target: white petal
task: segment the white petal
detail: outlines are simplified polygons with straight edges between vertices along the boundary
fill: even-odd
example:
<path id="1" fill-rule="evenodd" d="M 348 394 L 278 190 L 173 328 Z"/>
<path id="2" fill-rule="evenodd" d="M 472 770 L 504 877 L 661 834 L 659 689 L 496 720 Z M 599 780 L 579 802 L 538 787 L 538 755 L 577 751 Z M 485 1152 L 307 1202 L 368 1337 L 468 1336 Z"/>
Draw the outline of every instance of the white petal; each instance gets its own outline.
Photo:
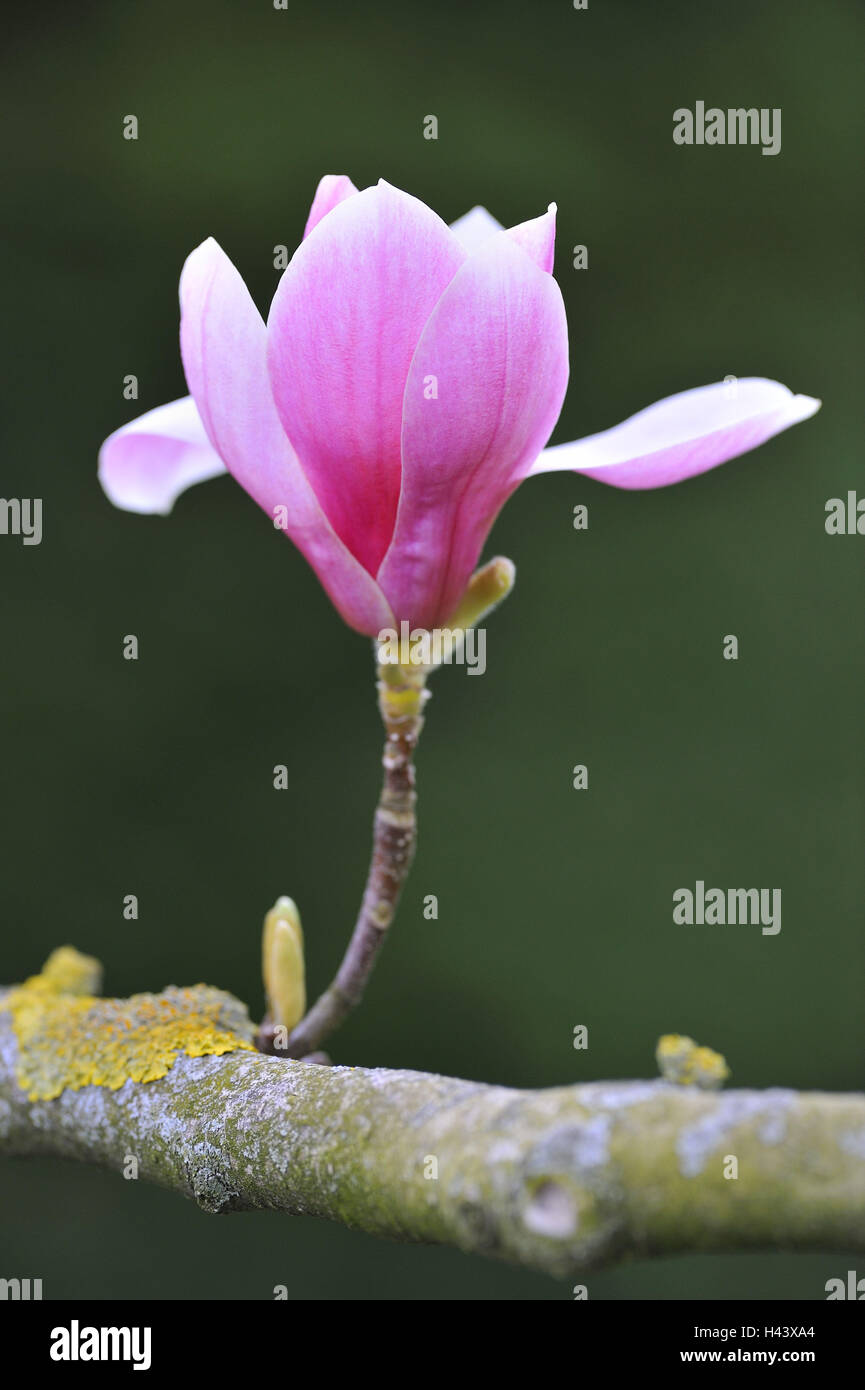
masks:
<path id="1" fill-rule="evenodd" d="M 794 394 L 781 384 L 764 378 L 742 378 L 693 389 L 663 399 L 610 429 L 575 441 L 546 448 L 533 466 L 532 473 L 571 469 L 623 489 L 646 489 L 670 485 L 708 470 L 758 446 L 776 434 L 816 413 L 822 403 L 808 396 Z"/>
<path id="2" fill-rule="evenodd" d="M 452 223 L 450 228 L 467 251 L 472 252 L 491 236 L 503 229 L 502 225 L 483 207 L 477 206 Z"/>
<path id="3" fill-rule="evenodd" d="M 154 409 L 123 426 L 106 439 L 99 454 L 99 479 L 108 498 L 116 507 L 140 513 L 169 513 L 178 495 L 192 485 L 225 473 L 225 466 L 210 444 L 195 402 L 188 396 Z"/>

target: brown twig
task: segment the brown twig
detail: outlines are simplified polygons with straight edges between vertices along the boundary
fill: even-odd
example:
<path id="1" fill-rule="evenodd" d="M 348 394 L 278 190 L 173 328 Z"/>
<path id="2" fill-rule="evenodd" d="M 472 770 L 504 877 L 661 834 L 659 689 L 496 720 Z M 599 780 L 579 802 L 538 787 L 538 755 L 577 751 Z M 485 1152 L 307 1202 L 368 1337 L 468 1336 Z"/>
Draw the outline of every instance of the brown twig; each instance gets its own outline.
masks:
<path id="1" fill-rule="evenodd" d="M 372 858 L 359 914 L 349 943 L 336 976 L 292 1032 L 278 1055 L 299 1060 L 317 1049 L 360 1002 L 388 928 L 392 920 L 415 852 L 416 834 L 414 752 L 423 724 L 422 710 L 428 696 L 424 669 L 382 664 L 378 669 L 378 700 L 386 735 L 383 757 L 384 781 L 375 815 Z M 259 1047 L 266 1051 L 272 1051 L 263 1030 L 259 1035 Z"/>

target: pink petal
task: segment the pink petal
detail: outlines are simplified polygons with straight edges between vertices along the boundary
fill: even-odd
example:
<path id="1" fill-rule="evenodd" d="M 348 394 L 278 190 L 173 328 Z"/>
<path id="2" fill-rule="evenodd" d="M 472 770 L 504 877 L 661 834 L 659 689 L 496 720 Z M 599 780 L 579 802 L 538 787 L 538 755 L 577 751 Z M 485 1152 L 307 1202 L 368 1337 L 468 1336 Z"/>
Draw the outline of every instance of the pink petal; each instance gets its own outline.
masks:
<path id="1" fill-rule="evenodd" d="M 569 469 L 618 487 L 629 489 L 647 489 L 670 485 L 708 470 L 754 448 L 785 429 L 815 414 L 821 402 L 805 395 L 793 395 L 783 384 L 762 378 L 745 378 L 692 389 L 666 398 L 645 409 L 615 427 L 579 440 L 545 449 L 531 471 L 535 473 Z"/>
<path id="2" fill-rule="evenodd" d="M 99 456 L 99 480 L 109 500 L 119 508 L 140 513 L 169 514 L 178 495 L 190 486 L 225 472 L 225 465 L 211 446 L 192 397 L 185 397 L 151 410 L 112 433 L 102 445 Z"/>
<path id="3" fill-rule="evenodd" d="M 552 203 L 546 214 L 508 229 L 508 235 L 522 247 L 543 270 L 552 273 L 555 238 L 555 225 L 556 205 Z M 504 230 L 501 224 L 483 207 L 477 206 L 451 224 L 451 231 L 471 254 L 477 250 L 492 236 Z"/>
<path id="4" fill-rule="evenodd" d="M 555 280 L 540 270 L 506 233 L 500 233 L 466 261 L 436 307 L 418 344 L 405 390 L 403 434 L 403 483 L 394 539 L 377 577 L 397 616 L 428 628 L 448 619 L 461 598 L 493 519 L 508 495 L 525 475 L 557 420 L 568 378 L 567 326 L 561 295 Z M 432 376 L 436 378 L 438 399 L 425 397 Z"/>
<path id="5" fill-rule="evenodd" d="M 341 202 L 359 191 L 347 175 L 325 175 L 319 181 L 304 232 L 304 240 L 328 212 Z"/>
<path id="6" fill-rule="evenodd" d="M 306 473 L 336 531 L 371 574 L 376 571 L 392 537 L 400 486 L 400 440 L 403 393 L 413 353 L 430 313 L 466 256 L 462 246 L 436 214 L 416 199 L 382 182 L 341 202 L 299 248 L 279 283 L 268 320 L 268 356 L 274 400 Z"/>
<path id="7" fill-rule="evenodd" d="M 338 610 L 351 626 L 372 636 L 390 622 L 390 610 L 377 585 L 338 539 L 318 503 L 280 423 L 272 399 L 266 365 L 266 328 L 239 274 L 213 239 L 207 240 L 187 259 L 181 279 L 181 348 L 187 380 L 211 442 L 235 478 L 274 521 L 283 519 L 277 508 L 286 508 L 285 530 L 311 564 Z"/>
<path id="8" fill-rule="evenodd" d="M 557 207 L 555 203 L 551 203 L 546 213 L 539 217 L 519 224 L 509 229 L 507 234 L 513 240 L 533 259 L 540 269 L 548 273 L 552 273 L 554 257 Z"/>

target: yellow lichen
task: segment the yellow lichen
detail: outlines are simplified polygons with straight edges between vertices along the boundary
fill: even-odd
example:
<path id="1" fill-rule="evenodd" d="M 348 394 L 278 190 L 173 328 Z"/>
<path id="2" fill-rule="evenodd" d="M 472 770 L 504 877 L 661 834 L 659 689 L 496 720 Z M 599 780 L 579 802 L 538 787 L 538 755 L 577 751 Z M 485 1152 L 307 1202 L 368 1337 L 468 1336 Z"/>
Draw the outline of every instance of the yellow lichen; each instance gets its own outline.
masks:
<path id="1" fill-rule="evenodd" d="M 220 1055 L 236 1049 L 254 1050 L 250 1038 L 251 1028 L 243 1006 L 229 995 L 204 984 L 188 988 L 169 987 L 160 994 L 138 994 L 126 999 L 100 998 L 88 991 L 97 987 L 101 973 L 100 963 L 66 946 L 52 954 L 41 972 L 7 994 L 0 1005 L 10 1011 L 18 1048 L 17 1081 L 30 1100 L 50 1100 L 66 1090 L 93 1084 L 118 1089 L 127 1081 L 144 1083 L 166 1076 L 181 1052 L 189 1056 Z"/>
<path id="2" fill-rule="evenodd" d="M 84 955 L 72 947 L 66 946 L 54 950 L 45 963 L 40 976 L 32 977 L 34 981 L 42 980 L 46 988 L 51 988 L 59 992 L 79 995 L 96 994 L 101 989 L 103 971 L 101 964 L 96 958 Z"/>
<path id="3" fill-rule="evenodd" d="M 659 1040 L 656 1050 L 656 1058 L 659 1069 L 664 1079 L 682 1085 L 694 1085 L 702 1089 L 716 1089 L 731 1075 L 724 1056 L 707 1047 L 698 1045 L 689 1037 L 682 1035 L 664 1035 Z"/>

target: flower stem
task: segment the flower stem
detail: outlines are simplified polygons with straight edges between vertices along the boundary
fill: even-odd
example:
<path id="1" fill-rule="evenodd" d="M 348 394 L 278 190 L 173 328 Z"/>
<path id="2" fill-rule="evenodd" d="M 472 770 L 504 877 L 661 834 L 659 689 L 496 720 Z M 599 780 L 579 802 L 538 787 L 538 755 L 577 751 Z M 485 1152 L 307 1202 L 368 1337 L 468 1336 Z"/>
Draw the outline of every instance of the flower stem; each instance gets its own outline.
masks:
<path id="1" fill-rule="evenodd" d="M 375 815 L 372 859 L 356 925 L 336 977 L 289 1035 L 287 1048 L 279 1054 L 297 1059 L 315 1051 L 359 1003 L 393 916 L 414 855 L 416 836 L 414 752 L 423 724 L 422 711 L 429 692 L 425 688 L 426 671 L 421 668 L 378 665 L 378 702 L 386 733 L 383 757 L 384 781 Z"/>

